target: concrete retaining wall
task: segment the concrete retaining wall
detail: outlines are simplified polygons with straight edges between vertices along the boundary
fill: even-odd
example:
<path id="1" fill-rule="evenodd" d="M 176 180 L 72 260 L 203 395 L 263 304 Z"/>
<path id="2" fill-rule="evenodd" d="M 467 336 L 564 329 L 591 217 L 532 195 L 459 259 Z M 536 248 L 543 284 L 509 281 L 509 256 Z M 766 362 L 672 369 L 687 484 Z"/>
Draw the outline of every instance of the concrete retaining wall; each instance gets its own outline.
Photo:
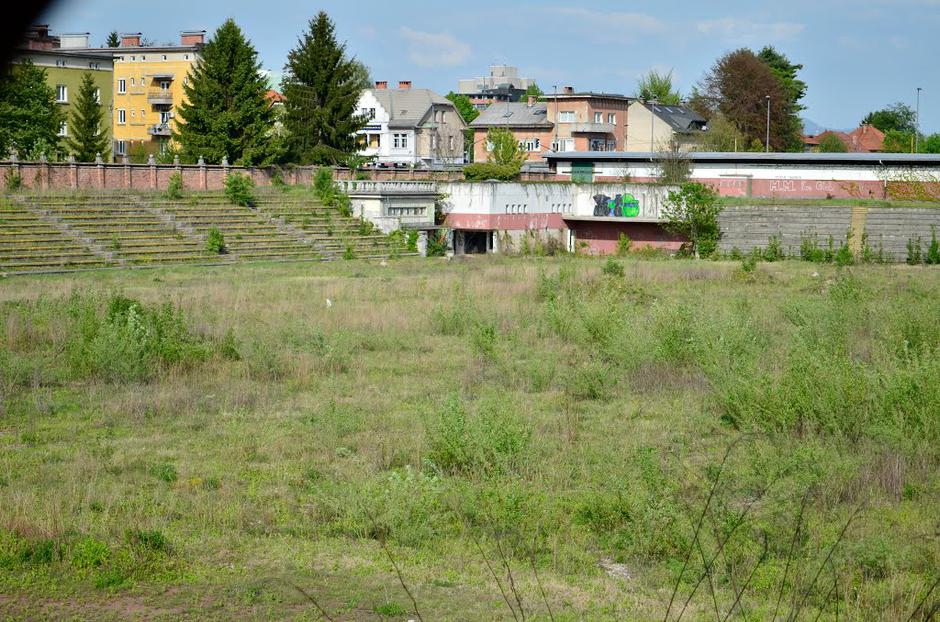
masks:
<path id="1" fill-rule="evenodd" d="M 925 251 L 930 240 L 932 227 L 940 228 L 940 208 L 887 208 L 812 206 L 731 206 L 725 208 L 719 218 L 722 235 L 719 247 L 724 253 L 736 248 L 744 254 L 755 248 L 766 248 L 770 237 L 777 234 L 787 255 L 799 255 L 802 236 L 815 234 L 821 246 L 825 246 L 829 236 L 833 237 L 836 248 L 846 241 L 848 232 L 852 232 L 851 244 L 856 252 L 860 247 L 863 233 L 867 235 L 867 243 L 876 253 L 880 246 L 887 258 L 899 261 L 906 260 L 908 240 L 919 236 L 923 242 L 922 247 Z"/>

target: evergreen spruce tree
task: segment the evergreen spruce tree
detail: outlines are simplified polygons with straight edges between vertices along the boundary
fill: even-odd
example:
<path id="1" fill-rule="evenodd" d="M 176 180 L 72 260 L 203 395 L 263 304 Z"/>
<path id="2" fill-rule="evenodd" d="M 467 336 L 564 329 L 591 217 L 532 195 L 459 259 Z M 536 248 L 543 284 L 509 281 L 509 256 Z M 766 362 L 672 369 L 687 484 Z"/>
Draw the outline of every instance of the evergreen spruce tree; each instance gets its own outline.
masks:
<path id="1" fill-rule="evenodd" d="M 97 94 L 97 89 L 91 72 L 85 72 L 82 77 L 82 81 L 76 101 L 70 114 L 66 144 L 69 150 L 79 162 L 94 162 L 99 153 L 105 160 L 110 152 L 108 135 L 104 128 L 104 115 Z"/>
<path id="2" fill-rule="evenodd" d="M 111 48 L 115 48 L 120 46 L 120 39 L 117 31 L 111 31 L 106 39 L 105 46 Z"/>
<path id="3" fill-rule="evenodd" d="M 184 88 L 186 100 L 178 109 L 179 122 L 173 135 L 174 140 L 180 145 L 182 157 L 187 161 L 194 162 L 201 156 L 209 163 L 220 163 L 224 156 L 232 163 L 247 165 L 265 165 L 270 163 L 274 155 L 271 137 L 274 120 L 274 115 L 265 96 L 267 89 L 267 82 L 261 75 L 256 51 L 232 19 L 228 19 L 216 32 L 202 50 L 201 57 Z"/>
<path id="4" fill-rule="evenodd" d="M 286 99 L 284 123 L 289 135 L 289 156 L 292 161 L 304 164 L 333 164 L 345 161 L 357 148 L 356 132 L 366 124 L 366 118 L 356 114 L 356 106 L 362 90 L 362 66 L 354 59 L 346 58 L 345 45 L 337 42 L 332 21 L 322 10 L 309 24 L 309 29 L 298 42 L 298 46 L 289 52 L 281 89 Z"/>
<path id="5" fill-rule="evenodd" d="M 14 65 L 10 73 L 0 78 L 0 153 L 4 158 L 14 146 L 22 159 L 36 159 L 44 152 L 49 158 L 55 156 L 59 149 L 59 131 L 63 113 L 55 102 L 55 89 L 47 84 L 47 75 L 45 69 L 37 67 L 27 59 L 23 64 Z"/>

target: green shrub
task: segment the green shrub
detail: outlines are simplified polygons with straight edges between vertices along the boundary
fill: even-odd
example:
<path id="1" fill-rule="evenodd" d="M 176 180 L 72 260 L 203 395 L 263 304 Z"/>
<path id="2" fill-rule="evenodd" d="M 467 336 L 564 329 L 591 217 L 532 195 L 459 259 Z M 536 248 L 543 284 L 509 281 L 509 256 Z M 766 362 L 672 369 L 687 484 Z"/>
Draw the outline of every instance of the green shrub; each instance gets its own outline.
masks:
<path id="1" fill-rule="evenodd" d="M 174 465 L 170 463 L 158 463 L 153 465 L 148 469 L 151 475 L 156 478 L 167 483 L 173 483 L 177 481 L 178 476 L 177 471 Z"/>
<path id="2" fill-rule="evenodd" d="M 147 530 L 131 529 L 126 532 L 126 537 L 129 543 L 135 548 L 143 552 L 162 553 L 170 553 L 170 545 L 164 534 L 158 530 Z"/>
<path id="3" fill-rule="evenodd" d="M 764 261 L 771 262 L 775 262 L 785 258 L 785 254 L 783 251 L 781 241 L 779 235 L 772 235 L 768 240 L 768 244 L 760 256 Z"/>
<path id="4" fill-rule="evenodd" d="M 936 226 L 931 226 L 931 239 L 925 258 L 925 263 L 929 265 L 936 265 L 940 264 L 940 244 L 937 239 L 936 234 Z"/>
<path id="5" fill-rule="evenodd" d="M 603 274 L 616 278 L 621 278 L 624 276 L 625 272 L 623 265 L 611 257 L 608 257 L 601 270 Z"/>
<path id="6" fill-rule="evenodd" d="M 752 253 L 745 257 L 741 259 L 741 268 L 742 272 L 746 273 L 750 273 L 754 271 L 756 267 L 759 255 L 758 253 Z"/>
<path id="7" fill-rule="evenodd" d="M 495 358 L 498 338 L 498 333 L 495 325 L 487 322 L 481 322 L 476 324 L 471 334 L 471 345 L 475 353 L 481 358 L 485 360 L 491 360 Z"/>
<path id="8" fill-rule="evenodd" d="M 441 230 L 439 231 L 429 231 L 428 235 L 426 255 L 429 257 L 442 257 L 446 255 L 448 244 L 448 237 L 446 231 Z"/>
<path id="9" fill-rule="evenodd" d="M 919 236 L 909 238 L 907 245 L 907 250 L 906 263 L 910 265 L 919 265 L 923 263 L 922 246 L 922 240 Z"/>
<path id="10" fill-rule="evenodd" d="M 224 254 L 227 250 L 223 234 L 218 228 L 213 226 L 208 231 L 206 241 L 206 248 L 208 252 L 216 254 Z"/>
<path id="11" fill-rule="evenodd" d="M 407 251 L 413 253 L 418 253 L 418 246 L 419 232 L 415 230 L 412 230 L 407 232 Z"/>
<path id="12" fill-rule="evenodd" d="M 401 617 L 408 613 L 408 609 L 396 602 L 392 601 L 378 605 L 374 608 L 374 612 L 380 616 L 397 617 Z"/>
<path id="13" fill-rule="evenodd" d="M 629 236 L 625 232 L 621 232 L 618 237 L 617 250 L 617 256 L 626 256 L 631 251 L 632 241 Z"/>
<path id="14" fill-rule="evenodd" d="M 483 399 L 475 412 L 469 412 L 457 396 L 449 396 L 442 405 L 428 429 L 429 442 L 428 461 L 437 469 L 445 473 L 457 475 L 496 475 L 513 471 L 522 465 L 522 454 L 528 446 L 531 434 L 529 427 L 506 402 L 493 398 Z"/>
<path id="15" fill-rule="evenodd" d="M 491 180 L 502 181 L 514 181 L 519 177 L 521 168 L 515 164 L 498 164 L 487 162 L 467 164 L 463 169 L 465 181 L 487 181 Z"/>
<path id="16" fill-rule="evenodd" d="M 345 247 L 342 257 L 345 260 L 351 260 L 355 259 L 355 252 L 353 246 L 348 243 Z"/>
<path id="17" fill-rule="evenodd" d="M 211 351 L 209 340 L 195 335 L 188 328 L 183 313 L 168 303 L 160 306 L 146 307 L 139 302 L 117 294 L 107 299 L 103 310 L 98 299 L 73 295 L 63 307 L 72 324 L 65 349 L 70 368 L 76 376 L 90 376 L 109 381 L 148 380 L 158 368 L 173 366 L 190 366 L 208 358 Z"/>
<path id="18" fill-rule="evenodd" d="M 255 196 L 254 192 L 255 186 L 253 179 L 248 175 L 238 172 L 233 172 L 228 175 L 225 180 L 225 195 L 232 204 L 243 206 L 253 206 L 255 202 Z"/>
<path id="19" fill-rule="evenodd" d="M 92 537 L 88 536 L 80 539 L 73 544 L 71 548 L 71 564 L 80 569 L 92 569 L 97 568 L 107 563 L 110 557 L 110 550 L 107 544 Z"/>
<path id="20" fill-rule="evenodd" d="M 15 169 L 11 167 L 5 172 L 4 182 L 6 190 L 12 192 L 18 190 L 22 187 L 22 178 L 19 172 Z"/>
<path id="21" fill-rule="evenodd" d="M 179 172 L 174 172 L 169 178 L 165 197 L 172 200 L 177 200 L 182 198 L 183 182 L 182 174 Z"/>

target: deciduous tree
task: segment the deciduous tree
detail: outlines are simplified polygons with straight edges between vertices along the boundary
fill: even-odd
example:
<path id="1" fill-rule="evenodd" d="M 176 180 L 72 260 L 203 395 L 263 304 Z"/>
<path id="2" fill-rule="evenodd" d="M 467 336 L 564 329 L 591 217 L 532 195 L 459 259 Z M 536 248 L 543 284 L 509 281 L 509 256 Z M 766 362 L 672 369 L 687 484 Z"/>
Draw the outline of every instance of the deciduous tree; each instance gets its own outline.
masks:
<path id="1" fill-rule="evenodd" d="M 660 73 L 655 70 L 651 70 L 640 78 L 636 94 L 637 98 L 644 101 L 654 101 L 666 105 L 679 105 L 681 102 L 681 94 L 673 88 L 672 71 L 665 73 Z"/>
<path id="2" fill-rule="evenodd" d="M 679 190 L 669 192 L 661 212 L 664 227 L 668 231 L 686 238 L 689 252 L 697 259 L 711 254 L 716 249 L 720 233 L 718 217 L 722 209 L 717 193 L 710 187 L 697 182 L 686 182 L 681 185 Z"/>
<path id="3" fill-rule="evenodd" d="M 827 133 L 820 139 L 819 146 L 819 152 L 824 153 L 843 153 L 847 152 L 847 145 L 833 133 Z"/>
<path id="4" fill-rule="evenodd" d="M 106 159 L 110 152 L 108 133 L 105 128 L 105 115 L 100 103 L 99 91 L 91 72 L 85 72 L 82 77 L 81 85 L 75 102 L 70 113 L 68 123 L 68 137 L 65 144 L 78 161 L 87 162 L 95 161 L 97 154 Z"/>
<path id="5" fill-rule="evenodd" d="M 468 96 L 451 91 L 445 97 L 454 104 L 458 112 L 464 121 L 468 125 L 479 116 L 480 111 L 475 108 L 471 102 Z M 464 156 L 467 162 L 473 162 L 473 150 L 474 130 L 468 127 L 464 132 Z"/>
<path id="6" fill-rule="evenodd" d="M 261 73 L 256 51 L 232 19 L 227 19 L 205 46 L 185 88 L 186 100 L 179 108 L 178 114 L 182 122 L 177 125 L 174 138 L 180 145 L 185 159 L 192 162 L 202 155 L 208 162 L 219 163 L 224 156 L 230 162 L 248 165 L 269 164 L 273 157 L 271 138 L 274 116 L 266 97 L 267 83 Z"/>
<path id="7" fill-rule="evenodd" d="M 521 96 L 519 101 L 523 102 L 527 102 L 529 97 L 535 97 L 537 100 L 544 97 L 544 93 L 537 83 L 533 83 L 528 86 L 525 91 Z"/>
<path id="8" fill-rule="evenodd" d="M 904 132 L 913 133 L 916 128 L 916 112 L 909 106 L 901 102 L 898 102 L 890 106 L 869 113 L 862 121 L 862 123 L 872 125 L 883 132 L 887 132 L 893 130 Z"/>
<path id="9" fill-rule="evenodd" d="M 520 167 L 526 160 L 526 153 L 513 134 L 508 130 L 504 128 L 493 128 L 488 131 L 487 136 L 487 140 L 490 150 L 488 162 L 501 165 L 510 165 Z"/>
<path id="10" fill-rule="evenodd" d="M 741 48 L 720 58 L 695 87 L 691 101 L 692 107 L 709 119 L 721 112 L 744 136 L 748 144 L 764 143 L 768 98 L 770 103 L 770 147 L 777 151 L 786 150 L 790 145 L 793 128 L 791 122 L 792 114 L 790 97 L 770 67 L 750 50 Z"/>
<path id="11" fill-rule="evenodd" d="M 286 99 L 284 121 L 288 133 L 289 156 L 292 161 L 303 164 L 333 164 L 342 162 L 357 149 L 356 132 L 365 126 L 367 119 L 356 113 L 356 106 L 363 87 L 360 66 L 354 59 L 347 58 L 345 45 L 338 42 L 335 36 L 335 27 L 327 14 L 321 11 L 309 24 L 308 30 L 300 39 L 297 46 L 289 52 L 281 89 Z"/>
<path id="12" fill-rule="evenodd" d="M 799 102 L 804 98 L 807 88 L 806 83 L 798 78 L 798 72 L 803 68 L 802 64 L 792 63 L 786 56 L 771 46 L 765 46 L 758 54 L 758 58 L 769 66 L 780 82 L 784 94 L 789 100 L 789 114 L 782 132 L 788 151 L 798 151 L 802 149 L 802 122 L 798 114 L 806 108 Z"/>

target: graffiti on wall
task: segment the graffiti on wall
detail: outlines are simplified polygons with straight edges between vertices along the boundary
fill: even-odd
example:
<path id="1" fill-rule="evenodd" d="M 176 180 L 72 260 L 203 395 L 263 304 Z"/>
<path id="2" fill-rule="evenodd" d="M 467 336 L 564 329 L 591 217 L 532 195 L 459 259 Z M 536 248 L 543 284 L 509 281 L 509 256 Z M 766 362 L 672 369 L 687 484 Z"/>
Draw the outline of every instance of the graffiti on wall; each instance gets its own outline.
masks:
<path id="1" fill-rule="evenodd" d="M 605 217 L 611 216 L 618 217 L 638 217 L 640 210 L 639 201 L 631 194 L 617 194 L 613 199 L 604 194 L 593 195 L 593 200 L 595 201 L 594 216 Z"/>

